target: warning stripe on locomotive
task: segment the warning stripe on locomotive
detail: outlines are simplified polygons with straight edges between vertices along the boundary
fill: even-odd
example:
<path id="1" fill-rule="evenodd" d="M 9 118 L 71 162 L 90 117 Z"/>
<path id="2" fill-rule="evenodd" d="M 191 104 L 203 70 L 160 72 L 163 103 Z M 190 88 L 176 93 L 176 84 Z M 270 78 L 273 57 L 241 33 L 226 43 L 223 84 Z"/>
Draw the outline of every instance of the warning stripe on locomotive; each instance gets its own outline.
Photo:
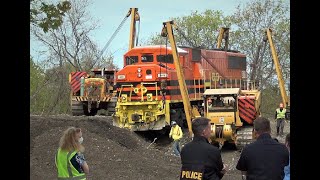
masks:
<path id="1" fill-rule="evenodd" d="M 109 102 L 111 100 L 111 96 L 107 96 L 103 98 L 100 99 L 96 97 L 90 97 L 90 98 L 82 96 L 75 96 L 71 98 L 73 99 L 71 100 L 78 101 L 89 101 L 87 100 L 94 101 Z"/>
<path id="2" fill-rule="evenodd" d="M 254 104 L 255 103 L 255 99 L 247 98 L 239 99 L 238 103 L 239 107 L 239 114 L 242 119 L 243 119 L 247 122 L 251 124 L 256 117 L 257 114 L 256 111 Z"/>
<path id="3" fill-rule="evenodd" d="M 70 82 L 71 88 L 73 92 L 78 92 L 80 89 L 80 79 L 83 75 L 83 77 L 87 75 L 87 73 L 85 72 L 71 72 L 71 78 Z"/>

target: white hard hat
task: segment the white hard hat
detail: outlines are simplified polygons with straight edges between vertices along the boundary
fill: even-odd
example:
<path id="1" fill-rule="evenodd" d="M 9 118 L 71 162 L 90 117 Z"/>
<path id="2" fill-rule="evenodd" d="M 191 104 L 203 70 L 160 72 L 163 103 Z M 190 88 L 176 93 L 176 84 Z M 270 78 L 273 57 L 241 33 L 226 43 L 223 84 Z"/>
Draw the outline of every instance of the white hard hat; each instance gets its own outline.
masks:
<path id="1" fill-rule="evenodd" d="M 177 124 L 176 121 L 172 121 L 171 124 L 173 125 Z"/>

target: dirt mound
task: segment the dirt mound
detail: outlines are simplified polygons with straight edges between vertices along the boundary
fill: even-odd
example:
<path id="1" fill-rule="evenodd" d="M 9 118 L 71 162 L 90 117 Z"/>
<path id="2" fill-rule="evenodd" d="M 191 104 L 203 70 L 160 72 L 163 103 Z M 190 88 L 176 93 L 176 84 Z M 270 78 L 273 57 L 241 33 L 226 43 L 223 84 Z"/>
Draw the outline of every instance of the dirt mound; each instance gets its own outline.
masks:
<path id="1" fill-rule="evenodd" d="M 38 116 L 30 116 L 30 178 L 33 180 L 45 180 L 56 179 L 56 170 L 54 162 L 55 153 L 58 147 L 59 140 L 64 130 L 69 127 L 73 126 L 82 128 L 84 140 L 83 144 L 86 148 L 85 152 L 85 156 L 90 167 L 90 174 L 88 179 L 100 180 L 105 179 L 177 179 L 179 174 L 180 166 L 180 160 L 164 152 L 154 148 L 142 138 L 136 134 L 132 132 L 112 126 L 110 117 L 81 117 L 59 116 L 42 117 Z"/>
<path id="2" fill-rule="evenodd" d="M 35 180 L 56 180 L 56 168 L 54 162 L 55 153 L 58 147 L 59 140 L 64 130 L 71 126 L 80 127 L 83 131 L 84 142 L 86 159 L 90 168 L 90 174 L 87 179 L 90 180 L 129 180 L 133 179 L 138 180 L 175 180 L 179 179 L 180 167 L 180 159 L 171 155 L 171 143 L 164 139 L 156 139 L 155 144 L 151 144 L 153 138 L 149 139 L 145 139 L 140 135 L 125 129 L 121 129 L 113 126 L 111 117 L 100 116 L 88 117 L 74 117 L 66 115 L 50 116 L 46 117 L 30 115 L 30 179 Z M 222 159 L 229 169 L 223 178 L 223 180 L 241 179 L 240 172 L 236 170 L 235 166 L 239 158 L 240 153 L 225 146 L 222 150 Z M 184 136 L 181 142 L 182 146 L 191 140 L 187 136 L 189 131 L 184 128 Z M 290 131 L 290 123 L 286 123 L 285 128 L 285 134 Z M 275 132 L 275 121 L 271 121 L 273 135 Z M 284 143 L 284 136 L 278 140 Z"/>

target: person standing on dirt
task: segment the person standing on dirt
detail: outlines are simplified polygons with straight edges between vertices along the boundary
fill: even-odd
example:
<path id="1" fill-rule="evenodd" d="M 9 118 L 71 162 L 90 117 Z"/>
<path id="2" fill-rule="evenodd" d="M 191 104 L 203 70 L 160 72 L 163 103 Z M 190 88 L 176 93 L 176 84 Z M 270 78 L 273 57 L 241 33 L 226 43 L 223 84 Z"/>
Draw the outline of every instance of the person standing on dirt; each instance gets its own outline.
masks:
<path id="1" fill-rule="evenodd" d="M 290 180 L 290 134 L 289 132 L 286 136 L 285 140 L 285 144 L 288 149 L 289 153 L 289 163 L 288 165 L 284 167 L 284 172 L 285 176 L 283 180 Z"/>
<path id="2" fill-rule="evenodd" d="M 277 136 L 283 136 L 284 122 L 285 124 L 284 120 L 285 122 L 286 108 L 285 110 L 284 105 L 285 104 L 281 103 L 279 104 L 279 108 L 276 109 L 276 111 L 275 118 L 277 122 L 276 129 L 277 127 Z"/>
<path id="3" fill-rule="evenodd" d="M 284 176 L 284 168 L 289 162 L 289 154 L 288 150 L 284 144 L 280 143 L 273 139 L 270 134 L 271 132 L 270 122 L 267 118 L 259 117 L 254 120 L 254 132 L 256 139 L 254 142 L 245 146 L 242 151 L 240 157 L 236 166 L 236 169 L 242 171 L 243 178 L 246 177 L 246 180 L 263 180 L 267 179 L 274 180 L 283 180 Z"/>
<path id="4" fill-rule="evenodd" d="M 71 127 L 64 131 L 63 135 L 60 139 L 59 147 L 57 153 L 56 152 L 55 163 L 57 168 L 58 178 L 59 179 L 65 179 L 72 178 L 80 180 L 86 180 L 86 176 L 89 172 L 89 167 L 85 159 L 83 154 L 84 150 L 84 146 L 82 144 L 83 140 L 82 133 L 80 128 Z"/>
<path id="5" fill-rule="evenodd" d="M 191 179 L 214 180 L 219 180 L 222 178 L 226 171 L 225 167 L 223 163 L 220 150 L 215 146 L 211 145 L 208 140 L 211 134 L 211 128 L 210 119 L 203 117 L 197 117 L 192 122 L 192 131 L 194 135 L 193 140 L 184 146 L 181 151 L 181 163 L 182 165 L 180 175 L 180 180 Z"/>
<path id="6" fill-rule="evenodd" d="M 176 121 L 173 121 L 171 122 L 172 126 L 169 134 L 169 137 L 173 139 L 173 147 L 172 145 L 174 155 L 179 157 L 180 155 L 180 139 L 182 138 L 183 134 L 181 127 L 178 125 L 177 125 Z"/>

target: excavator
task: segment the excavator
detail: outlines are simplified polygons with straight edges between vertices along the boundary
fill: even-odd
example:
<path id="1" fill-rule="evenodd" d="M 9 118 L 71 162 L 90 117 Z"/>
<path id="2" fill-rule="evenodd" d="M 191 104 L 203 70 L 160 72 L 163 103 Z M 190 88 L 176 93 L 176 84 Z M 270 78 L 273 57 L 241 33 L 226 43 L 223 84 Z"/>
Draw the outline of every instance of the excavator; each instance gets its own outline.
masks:
<path id="1" fill-rule="evenodd" d="M 248 89 L 227 87 L 219 89 L 206 89 L 203 95 L 204 109 L 204 117 L 211 119 L 211 136 L 209 140 L 213 145 L 218 143 L 220 150 L 226 141 L 234 143 L 237 149 L 240 150 L 247 144 L 251 143 L 253 140 L 253 122 L 256 117 L 260 115 L 260 106 L 261 100 L 260 91 L 256 89 L 253 82 Z M 173 57 L 175 66 L 177 70 L 177 74 L 179 82 L 180 91 L 183 99 L 184 108 L 190 136 L 192 137 L 192 118 L 201 117 L 196 107 L 191 107 L 187 87 L 185 84 L 185 80 L 182 71 L 181 64 L 179 61 L 176 44 L 173 33 L 173 27 L 177 28 L 173 21 L 163 22 L 164 26 L 161 35 L 165 37 L 168 36 L 170 44 L 173 50 Z M 228 47 L 228 38 L 229 28 L 222 28 L 220 31 L 218 41 L 218 48 L 221 48 L 222 39 L 225 39 L 225 47 Z M 208 102 L 212 101 L 214 105 L 209 108 Z"/>
<path id="2" fill-rule="evenodd" d="M 271 28 L 267 28 L 265 31 L 265 35 L 263 39 L 264 43 L 268 41 L 270 46 L 272 57 L 274 62 L 277 75 L 279 83 L 280 91 L 282 99 L 283 105 L 284 103 L 284 108 L 286 108 L 286 119 L 290 120 L 290 102 L 288 96 L 286 92 L 285 85 L 282 74 L 281 68 L 278 57 L 272 37 L 272 30 Z"/>

